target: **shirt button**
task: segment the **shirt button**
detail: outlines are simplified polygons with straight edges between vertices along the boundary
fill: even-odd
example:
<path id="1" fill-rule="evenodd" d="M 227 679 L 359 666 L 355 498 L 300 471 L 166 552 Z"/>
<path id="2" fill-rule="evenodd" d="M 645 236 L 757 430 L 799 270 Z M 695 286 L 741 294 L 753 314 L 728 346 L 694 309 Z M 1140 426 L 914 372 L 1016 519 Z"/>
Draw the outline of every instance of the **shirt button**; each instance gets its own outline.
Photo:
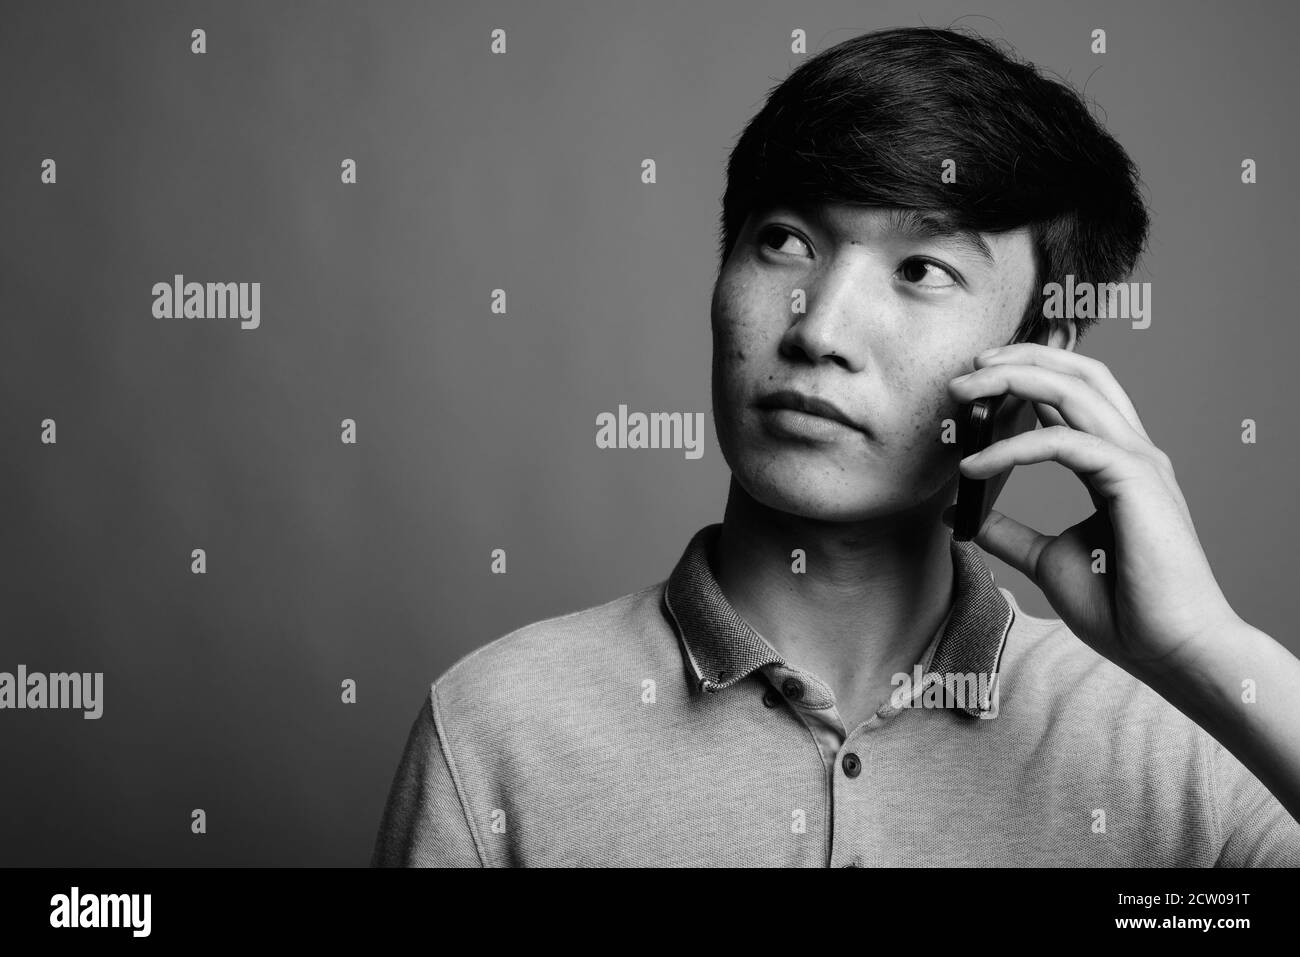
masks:
<path id="1" fill-rule="evenodd" d="M 780 703 L 781 699 L 779 694 L 773 689 L 769 687 L 766 691 L 763 697 L 763 704 L 769 708 L 776 708 Z"/>
<path id="2" fill-rule="evenodd" d="M 842 766 L 845 773 L 850 778 L 857 777 L 861 769 L 861 761 L 855 753 L 847 753 L 842 760 Z"/>
<path id="3" fill-rule="evenodd" d="M 797 678 L 786 678 L 783 683 L 782 690 L 786 697 L 796 701 L 800 700 L 804 694 L 804 686 Z"/>

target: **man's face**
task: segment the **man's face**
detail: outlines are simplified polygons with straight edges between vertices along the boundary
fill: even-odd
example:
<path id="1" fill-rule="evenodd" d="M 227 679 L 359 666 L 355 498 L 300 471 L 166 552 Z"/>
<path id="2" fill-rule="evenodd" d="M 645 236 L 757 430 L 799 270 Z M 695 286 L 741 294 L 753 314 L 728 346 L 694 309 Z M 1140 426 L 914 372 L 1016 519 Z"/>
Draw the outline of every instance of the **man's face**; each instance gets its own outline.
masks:
<path id="1" fill-rule="evenodd" d="M 857 521 L 895 514 L 955 488 L 958 447 L 941 442 L 943 419 L 957 417 L 958 407 L 946 390 L 950 378 L 969 371 L 975 354 L 1011 340 L 1033 291 L 1034 269 L 1029 229 L 979 235 L 992 259 L 959 234 L 941 235 L 901 209 L 808 203 L 755 210 L 747 220 L 716 282 L 712 304 L 714 413 L 722 452 L 736 480 L 754 499 L 779 511 L 830 521 Z M 854 426 L 784 408 L 763 408 L 765 397 L 788 389 L 836 405 Z M 796 290 L 803 290 L 804 312 L 796 312 Z"/>

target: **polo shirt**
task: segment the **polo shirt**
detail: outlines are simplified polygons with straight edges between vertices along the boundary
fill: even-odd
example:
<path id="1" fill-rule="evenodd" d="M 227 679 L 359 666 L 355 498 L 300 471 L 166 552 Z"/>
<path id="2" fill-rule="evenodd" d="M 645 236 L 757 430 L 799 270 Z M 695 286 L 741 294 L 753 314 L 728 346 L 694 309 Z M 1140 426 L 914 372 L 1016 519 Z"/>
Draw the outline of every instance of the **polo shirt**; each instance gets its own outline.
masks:
<path id="1" fill-rule="evenodd" d="M 922 681 L 903 685 L 860 726 L 845 729 L 832 690 L 818 676 L 787 661 L 737 613 L 721 590 L 710 564 L 720 523 L 696 531 L 666 580 L 598 606 L 529 624 L 462 657 L 433 683 L 414 720 L 389 793 L 371 861 L 374 866 L 1300 866 L 1300 825 L 1232 754 L 1159 695 L 1081 642 L 1061 621 L 1027 615 L 1009 590 L 996 584 L 976 544 L 951 540 L 955 587 L 948 616 L 917 664 Z"/>

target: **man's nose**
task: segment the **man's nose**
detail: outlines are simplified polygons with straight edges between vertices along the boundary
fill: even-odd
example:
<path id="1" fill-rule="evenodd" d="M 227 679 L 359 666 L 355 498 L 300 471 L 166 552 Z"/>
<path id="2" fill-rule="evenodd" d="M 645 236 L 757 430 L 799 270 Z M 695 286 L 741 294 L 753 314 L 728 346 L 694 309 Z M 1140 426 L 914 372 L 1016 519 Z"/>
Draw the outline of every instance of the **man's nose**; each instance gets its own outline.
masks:
<path id="1" fill-rule="evenodd" d="M 781 354 L 793 361 L 817 363 L 830 360 L 850 371 L 859 371 L 864 365 L 864 350 L 871 337 L 878 303 L 883 300 L 883 291 L 872 288 L 871 280 L 865 276 L 863 264 L 859 263 L 855 267 L 850 264 L 829 269 L 813 283 L 804 286 L 806 311 L 794 314 L 781 343 Z"/>

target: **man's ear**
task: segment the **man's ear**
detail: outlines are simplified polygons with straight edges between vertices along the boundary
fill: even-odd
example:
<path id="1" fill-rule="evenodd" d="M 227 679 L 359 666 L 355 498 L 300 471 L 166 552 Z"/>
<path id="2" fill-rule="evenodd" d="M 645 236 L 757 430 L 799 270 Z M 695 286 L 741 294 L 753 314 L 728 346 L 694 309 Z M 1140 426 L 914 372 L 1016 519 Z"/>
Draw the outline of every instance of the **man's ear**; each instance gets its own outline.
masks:
<path id="1" fill-rule="evenodd" d="M 1074 351 L 1077 344 L 1077 326 L 1074 319 L 1058 319 L 1051 322 L 1047 339 L 1045 344 L 1057 348 L 1061 348 L 1067 351 Z"/>

